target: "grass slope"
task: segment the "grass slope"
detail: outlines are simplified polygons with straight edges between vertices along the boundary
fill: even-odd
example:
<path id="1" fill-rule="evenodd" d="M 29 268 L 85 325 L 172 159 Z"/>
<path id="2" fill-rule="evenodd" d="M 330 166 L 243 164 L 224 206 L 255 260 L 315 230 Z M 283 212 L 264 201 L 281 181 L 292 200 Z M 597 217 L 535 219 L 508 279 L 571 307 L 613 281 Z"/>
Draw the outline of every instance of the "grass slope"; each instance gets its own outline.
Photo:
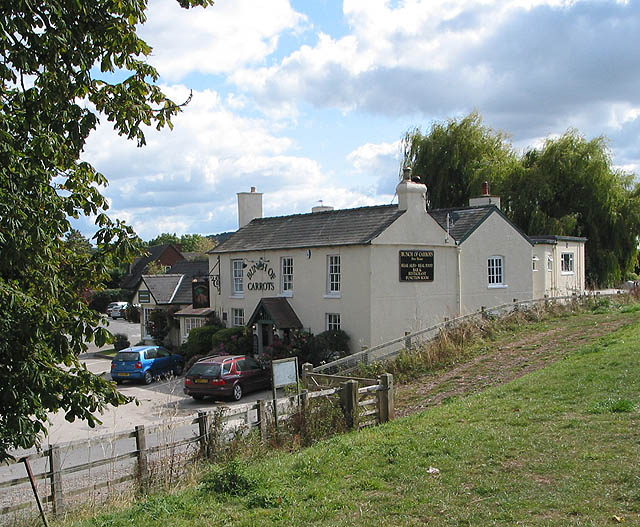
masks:
<path id="1" fill-rule="evenodd" d="M 311 525 L 342 526 L 388 525 L 481 526 L 503 525 L 552 526 L 640 525 L 640 435 L 638 406 L 640 390 L 640 323 L 635 322 L 574 351 L 565 359 L 506 384 L 361 433 L 339 436 L 294 454 L 279 453 L 246 465 L 234 463 L 213 470 L 198 487 L 172 495 L 154 495 L 128 509 L 65 525 L 101 527 L 172 525 L 294 526 Z"/>

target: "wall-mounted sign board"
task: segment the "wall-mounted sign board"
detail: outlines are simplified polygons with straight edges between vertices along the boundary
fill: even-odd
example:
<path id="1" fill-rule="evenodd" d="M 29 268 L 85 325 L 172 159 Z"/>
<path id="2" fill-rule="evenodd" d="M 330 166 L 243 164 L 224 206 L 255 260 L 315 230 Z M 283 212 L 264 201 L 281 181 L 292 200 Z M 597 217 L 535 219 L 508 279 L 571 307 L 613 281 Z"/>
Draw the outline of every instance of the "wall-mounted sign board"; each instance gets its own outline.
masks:
<path id="1" fill-rule="evenodd" d="M 399 278 L 401 282 L 434 281 L 434 250 L 399 250 Z"/>

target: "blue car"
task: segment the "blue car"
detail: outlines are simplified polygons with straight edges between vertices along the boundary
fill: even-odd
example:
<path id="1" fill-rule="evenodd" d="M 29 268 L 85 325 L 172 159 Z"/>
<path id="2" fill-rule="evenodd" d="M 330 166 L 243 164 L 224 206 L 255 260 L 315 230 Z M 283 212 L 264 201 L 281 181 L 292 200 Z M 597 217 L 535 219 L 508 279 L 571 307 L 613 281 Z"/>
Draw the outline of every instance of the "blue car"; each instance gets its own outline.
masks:
<path id="1" fill-rule="evenodd" d="M 125 380 L 134 380 L 141 381 L 145 384 L 149 384 L 162 375 L 172 374 L 180 376 L 184 367 L 184 356 L 173 353 L 161 346 L 135 346 L 119 351 L 111 362 L 111 378 L 118 384 Z"/>

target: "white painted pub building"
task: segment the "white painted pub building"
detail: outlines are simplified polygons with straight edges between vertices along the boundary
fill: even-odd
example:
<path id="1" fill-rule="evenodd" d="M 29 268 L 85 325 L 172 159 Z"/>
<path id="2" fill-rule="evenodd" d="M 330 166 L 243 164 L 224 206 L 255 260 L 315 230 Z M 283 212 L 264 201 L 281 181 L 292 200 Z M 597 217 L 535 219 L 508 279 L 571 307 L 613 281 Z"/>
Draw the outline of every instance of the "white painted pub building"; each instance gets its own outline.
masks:
<path id="1" fill-rule="evenodd" d="M 239 229 L 228 239 L 209 253 L 210 305 L 206 312 L 214 311 L 227 326 L 250 325 L 256 334 L 259 348 L 270 344 L 275 331 L 284 334 L 293 329 L 304 329 L 316 334 L 328 329 L 342 329 L 350 336 L 352 352 L 379 344 L 449 318 L 512 301 L 583 293 L 585 287 L 584 238 L 553 236 L 530 238 L 513 225 L 501 211 L 499 198 L 489 195 L 487 186 L 483 196 L 471 200 L 468 208 L 427 210 L 426 186 L 411 181 L 409 171 L 397 186 L 398 204 L 337 210 L 327 207 L 315 207 L 312 213 L 262 219 L 262 194 L 252 190 L 238 194 Z M 205 319 L 181 317 L 181 325 L 196 327 Z M 184 327 L 180 332 L 184 339 L 188 332 Z"/>

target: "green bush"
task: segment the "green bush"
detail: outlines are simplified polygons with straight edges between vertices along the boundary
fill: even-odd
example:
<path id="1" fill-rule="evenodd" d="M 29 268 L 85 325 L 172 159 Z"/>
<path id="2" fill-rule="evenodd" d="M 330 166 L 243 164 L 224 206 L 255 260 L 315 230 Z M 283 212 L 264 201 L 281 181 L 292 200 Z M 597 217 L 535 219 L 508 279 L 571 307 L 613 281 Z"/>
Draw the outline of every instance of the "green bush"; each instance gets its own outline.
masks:
<path id="1" fill-rule="evenodd" d="M 129 305 L 126 310 L 125 312 L 125 316 L 126 320 L 127 320 L 134 323 L 139 323 L 140 321 L 140 307 L 132 305 Z"/>
<path id="2" fill-rule="evenodd" d="M 180 353 L 187 359 L 200 354 L 202 356 L 210 354 L 212 350 L 212 336 L 221 329 L 219 325 L 207 325 L 201 327 L 192 329 L 189 333 L 187 341 L 180 348 Z"/>
<path id="3" fill-rule="evenodd" d="M 170 320 L 167 311 L 160 309 L 155 309 L 149 314 L 149 318 L 147 324 L 147 328 L 149 333 L 157 345 L 162 345 L 170 330 Z"/>
<path id="4" fill-rule="evenodd" d="M 234 327 L 221 329 L 212 336 L 211 341 L 212 351 L 235 355 L 236 354 L 251 354 L 253 351 L 253 337 L 245 327 Z"/>
<path id="5" fill-rule="evenodd" d="M 120 333 L 118 333 L 114 335 L 114 350 L 119 351 L 128 347 L 131 345 L 127 335 Z"/>

